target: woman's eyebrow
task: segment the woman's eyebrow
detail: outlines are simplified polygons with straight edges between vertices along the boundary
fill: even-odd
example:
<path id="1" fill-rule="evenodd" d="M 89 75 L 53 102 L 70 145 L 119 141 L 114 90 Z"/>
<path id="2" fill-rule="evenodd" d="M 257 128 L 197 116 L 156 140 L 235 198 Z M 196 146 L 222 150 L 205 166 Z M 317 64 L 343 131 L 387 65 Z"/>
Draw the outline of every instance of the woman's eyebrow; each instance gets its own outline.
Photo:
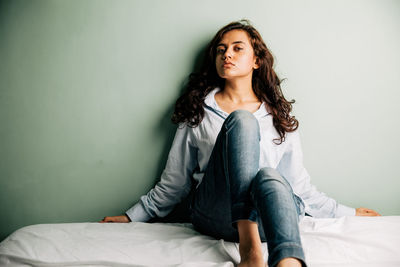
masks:
<path id="1" fill-rule="evenodd" d="M 245 42 L 241 41 L 236 41 L 231 44 L 235 44 L 240 43 L 245 44 Z M 222 43 L 220 43 L 216 46 L 225 46 L 226 48 L 226 44 Z"/>

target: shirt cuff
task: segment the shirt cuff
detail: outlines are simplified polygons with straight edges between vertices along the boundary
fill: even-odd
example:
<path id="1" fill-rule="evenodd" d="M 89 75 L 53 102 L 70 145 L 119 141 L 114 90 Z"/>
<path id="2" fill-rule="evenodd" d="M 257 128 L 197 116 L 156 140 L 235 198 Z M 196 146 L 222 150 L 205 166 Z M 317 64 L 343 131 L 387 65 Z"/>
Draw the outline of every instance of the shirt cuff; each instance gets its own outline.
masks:
<path id="1" fill-rule="evenodd" d="M 141 202 L 138 202 L 138 203 L 124 213 L 128 216 L 132 222 L 146 222 L 152 218 L 145 210 Z"/>
<path id="2" fill-rule="evenodd" d="M 345 216 L 355 216 L 356 214 L 356 209 L 351 207 L 350 207 L 340 204 L 339 203 L 336 211 L 336 215 L 335 217 L 337 218 Z"/>

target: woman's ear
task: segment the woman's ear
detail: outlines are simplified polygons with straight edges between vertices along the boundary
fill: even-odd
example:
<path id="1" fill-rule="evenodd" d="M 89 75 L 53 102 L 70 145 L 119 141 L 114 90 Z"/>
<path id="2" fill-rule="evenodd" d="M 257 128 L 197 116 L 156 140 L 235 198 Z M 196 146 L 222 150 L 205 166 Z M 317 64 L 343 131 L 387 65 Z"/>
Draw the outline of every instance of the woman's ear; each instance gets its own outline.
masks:
<path id="1" fill-rule="evenodd" d="M 260 67 L 259 64 L 259 60 L 257 57 L 253 67 L 254 69 L 258 69 Z"/>

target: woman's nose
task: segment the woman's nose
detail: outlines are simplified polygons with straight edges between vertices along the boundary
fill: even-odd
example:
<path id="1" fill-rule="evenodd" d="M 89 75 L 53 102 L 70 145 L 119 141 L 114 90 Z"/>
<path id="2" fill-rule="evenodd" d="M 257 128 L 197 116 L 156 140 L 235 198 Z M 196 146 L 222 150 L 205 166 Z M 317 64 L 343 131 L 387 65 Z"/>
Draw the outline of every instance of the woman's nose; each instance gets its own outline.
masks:
<path id="1" fill-rule="evenodd" d="M 224 60 L 227 58 L 231 58 L 231 55 L 226 53 L 222 56 L 223 61 Z"/>
<path id="2" fill-rule="evenodd" d="M 230 49 L 226 48 L 225 52 L 222 54 L 222 60 L 225 60 L 227 58 L 232 58 L 231 51 Z"/>

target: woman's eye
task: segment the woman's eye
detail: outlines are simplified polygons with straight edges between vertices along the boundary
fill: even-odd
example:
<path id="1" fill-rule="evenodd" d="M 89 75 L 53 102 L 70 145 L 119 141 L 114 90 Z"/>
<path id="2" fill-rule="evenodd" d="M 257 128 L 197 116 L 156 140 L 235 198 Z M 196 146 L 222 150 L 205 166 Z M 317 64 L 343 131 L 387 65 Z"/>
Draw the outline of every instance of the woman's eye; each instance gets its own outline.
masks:
<path id="1" fill-rule="evenodd" d="M 217 48 L 216 51 L 218 54 L 222 54 L 225 53 L 225 49 L 221 48 Z M 234 50 L 237 51 L 243 50 L 243 48 L 239 47 L 235 47 Z"/>

